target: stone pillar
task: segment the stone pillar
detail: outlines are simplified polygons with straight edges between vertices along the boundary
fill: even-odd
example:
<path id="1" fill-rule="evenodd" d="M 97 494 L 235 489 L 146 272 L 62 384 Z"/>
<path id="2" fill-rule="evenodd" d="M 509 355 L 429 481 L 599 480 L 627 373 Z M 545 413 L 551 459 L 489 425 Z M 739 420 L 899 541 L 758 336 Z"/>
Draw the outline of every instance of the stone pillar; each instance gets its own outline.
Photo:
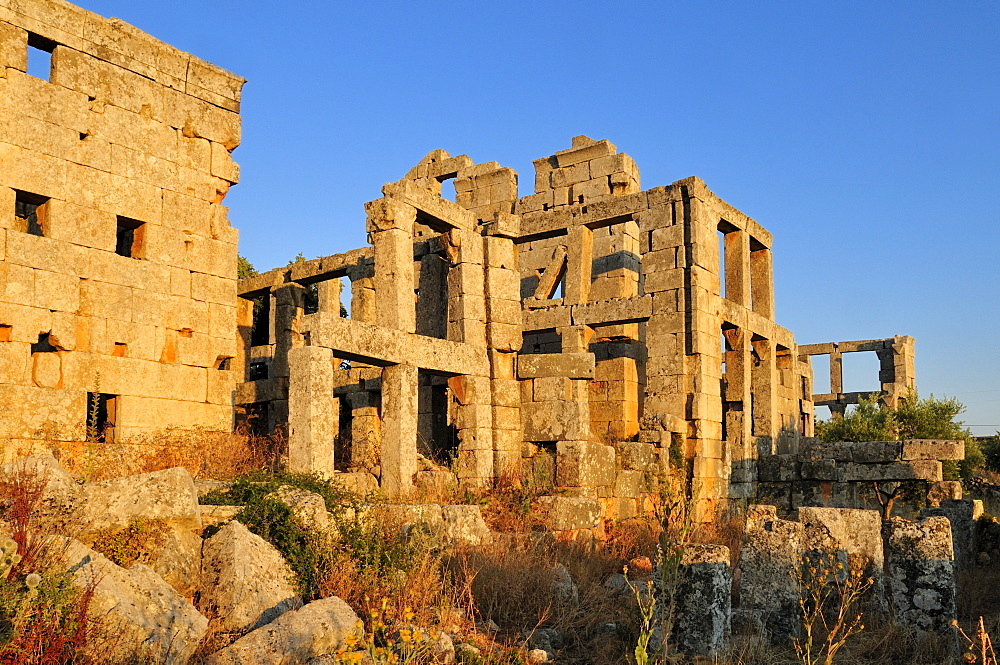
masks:
<path id="1" fill-rule="evenodd" d="M 385 197 L 366 204 L 365 208 L 368 215 L 367 228 L 371 236 L 375 259 L 376 323 L 381 326 L 407 332 L 415 332 L 415 304 L 413 248 L 413 226 L 416 216 L 416 208 Z"/>
<path id="2" fill-rule="evenodd" d="M 254 301 L 240 297 L 237 300 L 237 352 L 231 368 L 240 381 L 245 381 L 247 377 L 247 368 L 249 363 L 251 348 L 251 337 L 253 325 Z"/>
<path id="3" fill-rule="evenodd" d="M 754 249 L 752 242 L 749 257 L 752 307 L 753 311 L 768 319 L 773 320 L 774 316 L 773 293 L 773 278 L 772 257 L 770 249 L 764 248 Z"/>
<path id="4" fill-rule="evenodd" d="M 883 524 L 883 536 L 885 544 L 885 568 L 887 587 L 893 617 L 897 624 L 917 631 L 950 634 L 953 630 L 949 623 L 957 617 L 954 554 L 950 524 L 946 517 L 929 517 L 918 523 L 895 517 Z"/>
<path id="5" fill-rule="evenodd" d="M 377 474 L 379 463 L 379 450 L 381 443 L 381 419 L 378 414 L 380 394 L 367 390 L 361 390 L 347 395 L 348 402 L 352 410 L 351 431 L 351 466 L 355 469 L 364 469 Z"/>
<path id="6" fill-rule="evenodd" d="M 730 567 L 730 550 L 726 546 L 690 544 L 684 547 L 681 564 L 680 575 L 681 582 L 677 591 L 676 620 L 673 632 L 673 640 L 678 651 L 688 656 L 698 655 L 713 658 L 727 648 L 731 632 L 732 610 L 732 575 Z"/>
<path id="7" fill-rule="evenodd" d="M 418 408 L 418 368 L 403 364 L 386 367 L 382 370 L 382 426 L 381 449 L 381 488 L 388 497 L 406 496 L 413 489 L 413 475 L 417 470 L 416 458 L 417 452 Z"/>
<path id="8" fill-rule="evenodd" d="M 273 303 L 272 309 L 274 332 L 272 339 L 275 347 L 271 370 L 269 378 L 284 378 L 289 377 L 288 354 L 292 348 L 301 347 L 303 343 L 300 327 L 303 310 L 305 287 L 295 283 L 288 283 L 272 289 Z"/>
<path id="9" fill-rule="evenodd" d="M 491 380 L 487 377 L 466 375 L 451 377 L 448 382 L 451 393 L 457 403 L 453 411 L 455 426 L 458 430 L 459 446 L 455 471 L 461 484 L 468 487 L 485 487 L 494 474 L 494 463 L 493 424 L 491 398 Z"/>
<path id="10" fill-rule="evenodd" d="M 755 358 L 751 370 L 753 401 L 752 407 L 753 417 L 753 428 L 758 457 L 777 453 L 777 436 L 780 426 L 777 410 L 777 394 L 778 376 L 776 366 L 775 344 L 773 340 L 761 339 L 751 342 Z"/>
<path id="11" fill-rule="evenodd" d="M 318 311 L 324 313 L 328 313 L 333 316 L 340 316 L 341 298 L 342 284 L 340 278 L 334 278 L 317 283 L 318 301 Z"/>
<path id="12" fill-rule="evenodd" d="M 777 518 L 776 507 L 767 505 L 753 505 L 748 510 L 741 552 L 740 608 L 759 615 L 769 633 L 773 643 L 787 643 L 788 639 L 799 634 L 801 618 L 797 585 L 792 575 L 798 566 L 803 551 L 805 535 L 803 524 Z"/>
<path id="13" fill-rule="evenodd" d="M 805 529 L 805 549 L 807 554 L 813 556 L 832 552 L 846 568 L 849 563 L 850 555 L 859 555 L 868 561 L 865 575 L 874 581 L 867 598 L 870 608 L 884 613 L 887 608 L 885 595 L 883 542 L 881 533 L 882 523 L 880 512 L 874 510 L 846 509 L 819 507 L 799 507 L 798 519 Z"/>
<path id="14" fill-rule="evenodd" d="M 565 304 L 570 305 L 583 304 L 589 300 L 592 277 L 593 251 L 593 231 L 585 226 L 575 225 L 568 228 L 568 247 L 565 282 L 564 297 Z"/>
<path id="15" fill-rule="evenodd" d="M 750 307 L 751 290 L 750 253 L 750 237 L 745 231 L 735 230 L 724 233 L 724 265 L 720 265 L 721 273 L 725 282 L 725 298 L 747 308 Z"/>
<path id="16" fill-rule="evenodd" d="M 515 367 L 517 354 L 522 344 L 522 315 L 517 250 L 511 235 L 512 225 L 498 222 L 487 227 L 489 235 L 483 238 L 484 250 L 485 294 L 487 337 L 490 360 L 490 382 L 492 411 L 493 475 L 519 472 L 522 444 L 520 388 L 516 379 Z"/>
<path id="17" fill-rule="evenodd" d="M 288 411 L 288 422 L 289 470 L 298 473 L 317 473 L 330 478 L 336 472 L 334 462 L 334 447 L 339 428 L 339 404 L 333 393 L 334 386 L 332 352 L 328 349 L 317 347 L 301 347 L 291 349 L 287 355 L 290 372 Z"/>

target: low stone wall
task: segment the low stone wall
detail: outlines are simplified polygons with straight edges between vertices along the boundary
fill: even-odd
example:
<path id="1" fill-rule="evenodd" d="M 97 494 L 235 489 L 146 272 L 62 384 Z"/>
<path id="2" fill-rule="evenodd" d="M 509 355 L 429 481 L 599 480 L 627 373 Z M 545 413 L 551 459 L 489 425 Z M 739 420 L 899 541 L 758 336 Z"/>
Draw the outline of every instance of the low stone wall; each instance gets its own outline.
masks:
<path id="1" fill-rule="evenodd" d="M 910 481 L 917 480 L 935 483 L 942 480 L 942 461 L 964 459 L 964 441 L 917 440 L 891 441 L 821 443 L 815 440 L 803 445 L 799 452 L 762 457 L 758 461 L 758 496 L 775 505 L 782 511 L 790 511 L 802 506 L 850 506 L 860 508 L 873 507 L 873 483 Z"/>

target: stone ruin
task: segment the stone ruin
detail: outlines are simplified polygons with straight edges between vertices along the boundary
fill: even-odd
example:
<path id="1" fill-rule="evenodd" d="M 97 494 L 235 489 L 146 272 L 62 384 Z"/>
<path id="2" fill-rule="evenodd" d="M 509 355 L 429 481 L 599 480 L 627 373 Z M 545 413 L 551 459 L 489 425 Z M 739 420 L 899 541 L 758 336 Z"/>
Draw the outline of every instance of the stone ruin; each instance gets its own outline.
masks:
<path id="1" fill-rule="evenodd" d="M 866 478 L 940 480 L 940 461 L 961 454 L 948 443 L 908 458 L 908 444 L 818 447 L 812 437 L 815 404 L 841 411 L 862 394 L 842 392 L 838 363 L 845 352 L 874 351 L 881 358 L 880 392 L 891 405 L 914 386 L 912 338 L 802 346 L 774 318 L 771 234 L 693 177 L 643 191 L 636 162 L 607 141 L 577 136 L 570 147 L 535 161 L 534 194 L 519 196 L 517 174 L 509 168 L 435 150 L 365 207 L 369 245 L 280 268 L 236 282 L 237 235 L 221 202 L 239 174 L 230 154 L 240 142 L 240 78 L 154 39 L 118 19 L 106 19 L 59 0 L 0 2 L 0 274 L 0 431 L 5 458 L 41 450 L 69 450 L 82 442 L 126 443 L 168 431 L 229 431 L 240 422 L 259 432 L 288 431 L 290 469 L 337 476 L 356 487 L 398 496 L 447 475 L 438 463 L 450 460 L 460 485 L 479 488 L 508 473 L 531 473 L 564 490 L 551 507 L 569 499 L 610 518 L 627 518 L 648 509 L 648 495 L 668 468 L 682 476 L 707 515 L 720 500 L 750 501 L 762 491 L 787 495 L 783 507 L 835 501 L 850 483 Z M 830 354 L 832 394 L 813 395 L 811 356 Z"/>
<path id="2" fill-rule="evenodd" d="M 742 551 L 735 616 L 729 553 L 723 546 L 692 546 L 683 559 L 686 568 L 676 640 L 689 653 L 717 653 L 737 619 L 790 635 L 797 615 L 788 570 L 806 552 L 827 549 L 865 555 L 877 580 L 873 606 L 892 613 L 898 622 L 931 631 L 945 631 L 954 611 L 955 558 L 971 557 L 976 505 L 937 483 L 940 495 L 920 523 L 842 507 L 865 505 L 864 489 L 876 482 L 941 481 L 941 461 L 963 458 L 961 442 L 914 441 L 820 445 L 812 436 L 816 405 L 838 414 L 870 393 L 842 392 L 841 359 L 844 353 L 875 351 L 880 361 L 878 394 L 889 406 L 914 390 L 913 339 L 908 337 L 797 346 L 792 333 L 774 322 L 771 234 L 693 177 L 643 191 L 633 159 L 607 141 L 575 136 L 569 149 L 535 160 L 534 194 L 519 197 L 517 173 L 496 163 L 433 151 L 365 208 L 369 245 L 237 280 L 237 234 L 222 203 L 239 172 L 230 155 L 240 142 L 240 78 L 169 46 L 116 19 L 105 19 L 61 0 L 0 0 L 0 461 L 40 450 L 71 450 L 75 443 L 125 443 L 171 430 L 229 432 L 238 422 L 262 434 L 283 428 L 289 437 L 288 467 L 341 479 L 364 491 L 405 498 L 415 487 L 450 477 L 438 462 L 451 460 L 457 482 L 468 488 L 517 472 L 548 478 L 560 492 L 541 499 L 547 527 L 567 536 L 599 534 L 604 518 L 627 518 L 648 511 L 658 480 L 671 469 L 684 478 L 705 516 L 726 499 L 775 505 L 751 507 Z M 462 512 L 472 507 L 400 506 L 402 512 L 436 515 L 442 523 L 478 525 L 462 538 L 479 539 L 481 526 Z M 815 394 L 811 359 L 829 355 L 831 393 Z"/>

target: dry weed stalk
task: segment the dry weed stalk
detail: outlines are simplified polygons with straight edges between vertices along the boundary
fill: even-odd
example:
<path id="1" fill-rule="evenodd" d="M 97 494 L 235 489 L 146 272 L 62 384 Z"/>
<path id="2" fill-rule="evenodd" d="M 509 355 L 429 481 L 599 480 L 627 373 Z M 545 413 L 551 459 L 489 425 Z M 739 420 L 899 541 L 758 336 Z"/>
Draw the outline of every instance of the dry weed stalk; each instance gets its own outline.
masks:
<path id="1" fill-rule="evenodd" d="M 798 588 L 804 636 L 792 638 L 796 654 L 803 665 L 831 665 L 836 655 L 851 635 L 865 629 L 861 622 L 863 613 L 856 609 L 858 602 L 875 582 L 864 574 L 868 562 L 860 556 L 852 555 L 849 559 L 846 569 L 833 552 L 801 558 L 798 567 L 791 574 Z"/>
<path id="2" fill-rule="evenodd" d="M 952 624 L 967 644 L 963 662 L 980 665 L 997 665 L 997 660 L 990 636 L 985 628 L 983 616 L 979 616 L 976 627 L 975 639 L 970 638 L 965 631 L 961 628 L 955 619 Z"/>

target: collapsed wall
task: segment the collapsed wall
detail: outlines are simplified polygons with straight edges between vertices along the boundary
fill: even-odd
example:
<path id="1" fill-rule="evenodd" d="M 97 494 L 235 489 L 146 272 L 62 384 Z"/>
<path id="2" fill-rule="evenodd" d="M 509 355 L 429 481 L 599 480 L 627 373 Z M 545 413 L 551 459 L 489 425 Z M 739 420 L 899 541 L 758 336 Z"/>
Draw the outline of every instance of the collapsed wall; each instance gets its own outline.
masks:
<path id="1" fill-rule="evenodd" d="M 124 440 L 173 428 L 231 431 L 232 391 L 237 374 L 235 336 L 237 231 L 229 225 L 223 199 L 239 172 L 229 153 L 240 143 L 239 101 L 243 79 L 163 43 L 117 19 L 106 19 L 59 0 L 0 1 L 0 312 L 0 438 L 14 444 L 3 447 L 6 455 L 44 441 Z"/>

